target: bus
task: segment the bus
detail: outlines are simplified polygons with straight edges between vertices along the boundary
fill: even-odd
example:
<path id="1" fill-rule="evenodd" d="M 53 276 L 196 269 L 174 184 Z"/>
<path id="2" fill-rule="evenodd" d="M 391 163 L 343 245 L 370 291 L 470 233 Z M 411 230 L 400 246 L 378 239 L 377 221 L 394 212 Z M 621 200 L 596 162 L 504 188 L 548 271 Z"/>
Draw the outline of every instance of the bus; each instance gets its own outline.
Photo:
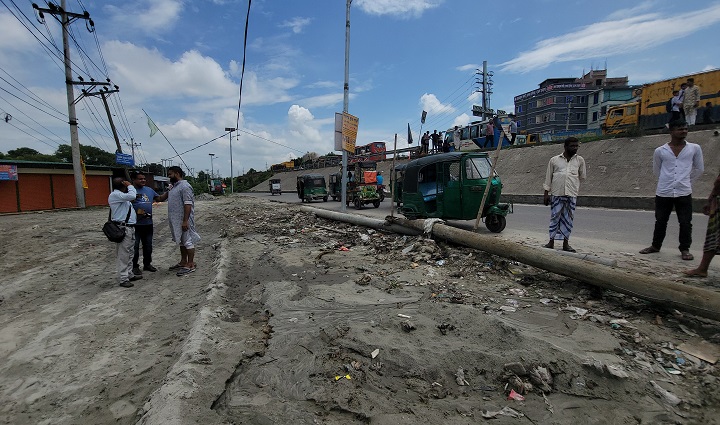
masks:
<path id="1" fill-rule="evenodd" d="M 380 161 L 386 159 L 386 146 L 385 142 L 372 142 L 372 143 L 365 145 L 355 147 L 355 155 L 350 158 L 350 162 L 352 163 L 360 161 Z"/>
<path id="2" fill-rule="evenodd" d="M 445 133 L 445 138 L 455 151 L 476 151 L 482 149 L 486 142 L 485 129 L 487 124 L 491 119 L 484 120 L 471 122 L 471 123 L 460 128 L 461 132 L 460 143 L 456 146 L 453 140 L 454 127 L 448 129 Z M 488 149 L 493 149 L 497 147 L 497 143 L 501 134 L 501 128 L 508 132 L 510 120 L 509 116 L 505 115 L 499 115 L 494 120 L 495 125 L 494 134 L 494 139 L 492 144 L 487 146 Z M 504 147 L 510 145 L 509 137 L 504 137 L 502 142 Z"/>

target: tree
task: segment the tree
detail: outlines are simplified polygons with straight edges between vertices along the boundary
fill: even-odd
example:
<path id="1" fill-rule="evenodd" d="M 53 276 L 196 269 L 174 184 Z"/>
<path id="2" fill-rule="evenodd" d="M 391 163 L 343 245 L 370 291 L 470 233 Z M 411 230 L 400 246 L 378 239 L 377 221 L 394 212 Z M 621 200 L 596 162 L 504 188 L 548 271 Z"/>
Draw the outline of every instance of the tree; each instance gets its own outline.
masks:
<path id="1" fill-rule="evenodd" d="M 308 152 L 303 155 L 301 162 L 304 163 L 309 161 L 313 161 L 319 157 L 319 156 L 317 153 L 313 152 Z"/>
<path id="2" fill-rule="evenodd" d="M 115 159 L 115 154 L 103 150 L 94 146 L 80 145 L 80 153 L 86 165 L 94 165 L 117 166 Z M 72 162 L 72 147 L 64 144 L 59 146 L 55 154 L 56 157 L 64 162 Z"/>
<path id="3" fill-rule="evenodd" d="M 5 158 L 6 159 L 10 159 L 26 161 L 49 162 L 59 162 L 57 158 L 52 155 L 41 154 L 41 153 L 31 148 L 22 147 L 13 150 L 9 150 Z"/>
<path id="4" fill-rule="evenodd" d="M 161 164 L 153 163 L 149 163 L 151 164 L 146 164 L 144 168 L 145 168 L 146 172 L 159 176 L 163 176 L 165 175 L 163 167 Z"/>

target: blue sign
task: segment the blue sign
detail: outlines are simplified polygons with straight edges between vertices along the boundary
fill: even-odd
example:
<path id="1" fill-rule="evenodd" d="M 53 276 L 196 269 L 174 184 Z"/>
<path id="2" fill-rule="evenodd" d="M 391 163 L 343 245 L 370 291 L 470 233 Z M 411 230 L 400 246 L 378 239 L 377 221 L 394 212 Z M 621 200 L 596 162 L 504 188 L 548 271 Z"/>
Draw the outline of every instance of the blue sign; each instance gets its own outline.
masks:
<path id="1" fill-rule="evenodd" d="M 0 165 L 0 180 L 14 180 L 14 181 L 18 180 L 18 174 L 16 165 Z"/>
<path id="2" fill-rule="evenodd" d="M 116 163 L 118 164 L 125 165 L 134 166 L 134 161 L 133 156 L 129 154 L 117 153 L 116 154 Z"/>

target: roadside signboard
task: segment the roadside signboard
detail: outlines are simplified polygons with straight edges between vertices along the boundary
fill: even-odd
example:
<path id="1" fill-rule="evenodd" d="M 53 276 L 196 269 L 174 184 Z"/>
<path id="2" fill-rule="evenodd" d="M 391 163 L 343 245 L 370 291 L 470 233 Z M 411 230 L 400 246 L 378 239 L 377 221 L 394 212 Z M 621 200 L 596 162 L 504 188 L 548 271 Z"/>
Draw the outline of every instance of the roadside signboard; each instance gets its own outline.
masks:
<path id="1" fill-rule="evenodd" d="M 15 181 L 18 180 L 17 165 L 0 165 L 0 180 L 11 180 Z"/>
<path id="2" fill-rule="evenodd" d="M 352 115 L 347 113 L 342 113 L 342 149 L 350 153 L 355 154 L 355 145 L 357 136 L 359 120 L 358 118 Z"/>
<path id="3" fill-rule="evenodd" d="M 116 154 L 116 162 L 117 164 L 133 166 L 134 165 L 134 161 L 133 156 L 129 154 L 117 153 Z"/>

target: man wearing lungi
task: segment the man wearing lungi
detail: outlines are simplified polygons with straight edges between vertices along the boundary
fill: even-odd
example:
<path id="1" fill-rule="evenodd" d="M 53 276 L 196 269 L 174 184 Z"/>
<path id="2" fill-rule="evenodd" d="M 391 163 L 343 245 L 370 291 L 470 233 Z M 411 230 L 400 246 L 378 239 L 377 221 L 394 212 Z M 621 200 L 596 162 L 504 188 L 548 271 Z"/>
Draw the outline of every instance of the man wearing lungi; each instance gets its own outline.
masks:
<path id="1" fill-rule="evenodd" d="M 173 241 L 180 245 L 181 261 L 168 269 L 176 272 L 177 276 L 183 276 L 192 273 L 197 269 L 194 261 L 195 245 L 200 241 L 200 237 L 195 230 L 194 215 L 194 196 L 192 187 L 184 178 L 185 174 L 180 166 L 172 166 L 168 168 L 167 174 L 173 187 L 157 198 L 161 201 L 168 200 L 168 221 Z"/>
<path id="2" fill-rule="evenodd" d="M 574 215 L 580 182 L 586 178 L 586 167 L 584 159 L 577 154 L 579 143 L 578 138 L 568 137 L 564 143 L 564 152 L 550 159 L 546 173 L 544 185 L 544 205 L 551 205 L 551 215 L 549 229 L 549 241 L 544 247 L 554 249 L 554 240 L 563 240 L 563 251 L 576 252 L 569 244 L 569 239 L 573 226 Z"/>

